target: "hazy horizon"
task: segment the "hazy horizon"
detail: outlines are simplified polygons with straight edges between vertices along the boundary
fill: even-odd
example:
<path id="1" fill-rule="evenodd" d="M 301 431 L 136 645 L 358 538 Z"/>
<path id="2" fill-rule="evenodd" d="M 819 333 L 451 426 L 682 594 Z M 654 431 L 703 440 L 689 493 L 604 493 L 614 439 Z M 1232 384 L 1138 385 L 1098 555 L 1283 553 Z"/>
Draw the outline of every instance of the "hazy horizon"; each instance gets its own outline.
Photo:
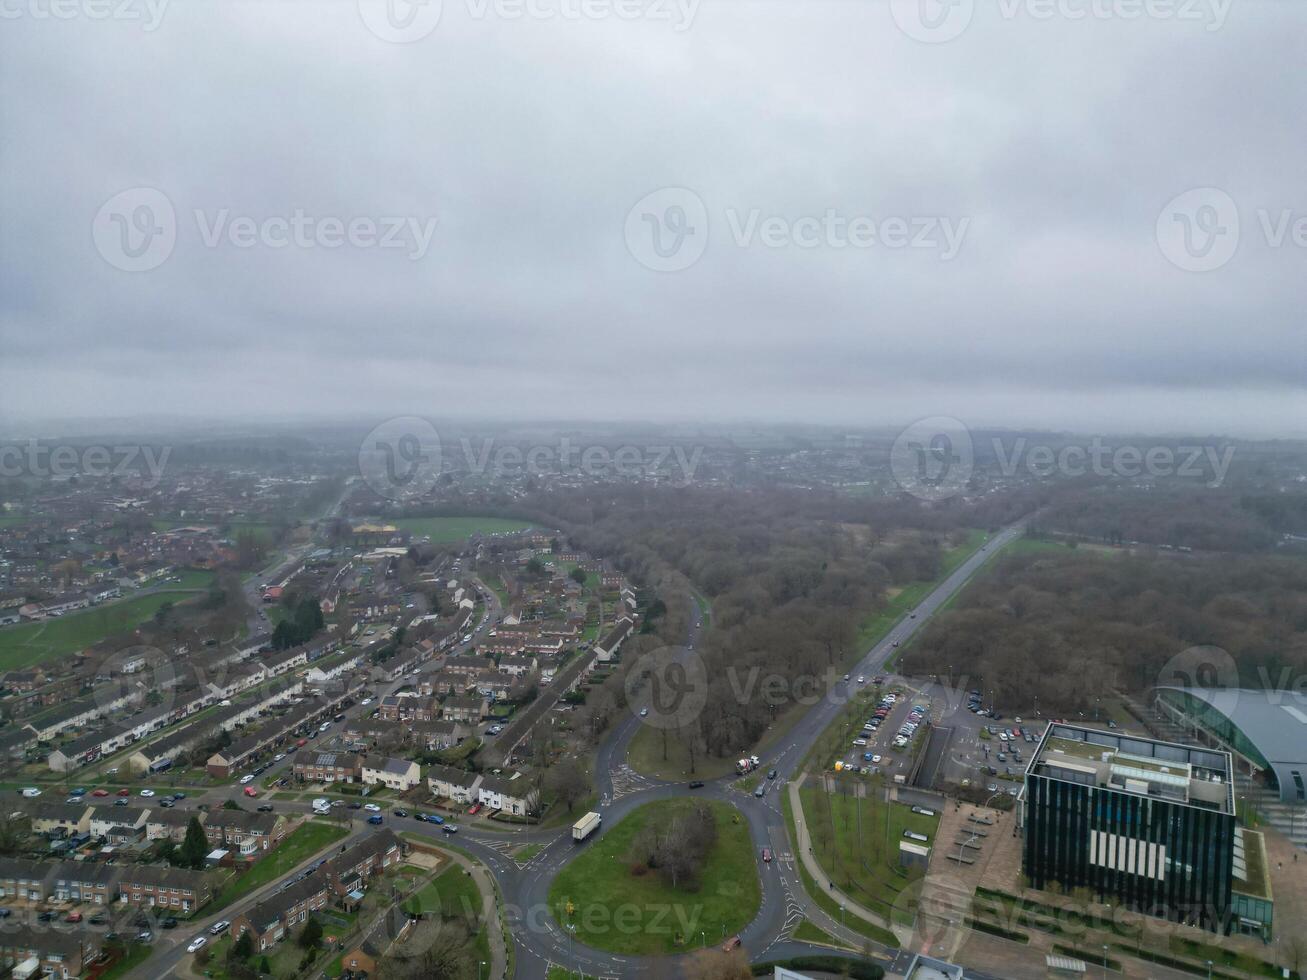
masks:
<path id="1" fill-rule="evenodd" d="M 1129 17 L 1106 1 L 1103 15 L 1072 17 L 1074 3 L 957 4 L 966 17 L 924 37 L 908 3 L 594 3 L 585 17 L 571 0 L 449 0 L 412 8 L 353 2 L 208 5 L 127 0 L 138 18 L 38 17 L 27 0 L 0 31 L 6 141 L 0 156 L 0 419 L 13 426 L 51 419 L 455 416 L 891 426 L 940 415 L 978 426 L 1300 437 L 1307 401 L 1301 310 L 1307 206 L 1300 173 L 1307 138 L 1296 116 L 1307 82 L 1298 66 L 1307 7 L 1256 1 L 1178 4 L 1172 16 Z"/>

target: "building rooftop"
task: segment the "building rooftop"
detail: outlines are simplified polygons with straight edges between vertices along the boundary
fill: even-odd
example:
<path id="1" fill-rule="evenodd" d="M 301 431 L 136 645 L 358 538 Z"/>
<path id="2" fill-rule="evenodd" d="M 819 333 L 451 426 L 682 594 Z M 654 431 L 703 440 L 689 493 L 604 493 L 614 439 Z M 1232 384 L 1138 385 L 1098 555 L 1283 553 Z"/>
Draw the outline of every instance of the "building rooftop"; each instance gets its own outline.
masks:
<path id="1" fill-rule="evenodd" d="M 1049 728 L 1027 767 L 1027 773 L 1229 813 L 1234 813 L 1232 793 L 1232 761 L 1228 753 L 1065 724 L 1053 724 Z"/>

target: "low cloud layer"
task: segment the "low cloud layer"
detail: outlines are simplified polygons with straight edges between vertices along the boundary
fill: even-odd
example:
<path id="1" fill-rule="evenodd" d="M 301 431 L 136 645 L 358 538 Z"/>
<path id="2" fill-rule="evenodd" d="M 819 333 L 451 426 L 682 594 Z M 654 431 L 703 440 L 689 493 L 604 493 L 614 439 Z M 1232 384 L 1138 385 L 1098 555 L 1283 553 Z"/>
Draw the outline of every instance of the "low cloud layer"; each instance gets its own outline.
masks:
<path id="1" fill-rule="evenodd" d="M 1134 3 L 1123 0 L 778 3 L 731 0 L 502 0 L 269 2 L 0 0 L 0 101 L 6 138 L 0 156 L 0 413 L 12 418 L 178 413 L 195 415 L 453 413 L 563 417 L 770 419 L 883 423 L 942 413 L 978 423 L 1300 434 L 1306 375 L 1301 317 L 1307 233 L 1301 57 L 1307 7 L 1264 0 Z"/>

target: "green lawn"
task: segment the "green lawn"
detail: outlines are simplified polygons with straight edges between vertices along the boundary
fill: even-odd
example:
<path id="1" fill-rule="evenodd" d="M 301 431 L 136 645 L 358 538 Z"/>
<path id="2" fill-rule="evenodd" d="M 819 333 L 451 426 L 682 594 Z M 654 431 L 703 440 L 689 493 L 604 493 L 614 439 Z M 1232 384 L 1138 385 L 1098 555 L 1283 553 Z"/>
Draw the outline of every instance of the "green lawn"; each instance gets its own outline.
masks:
<path id="1" fill-rule="evenodd" d="M 194 596 L 191 592 L 169 591 L 140 596 L 110 603 L 41 622 L 22 624 L 0 629 L 0 670 L 20 669 L 77 652 L 115 634 L 131 630 L 152 617 L 164 604 L 180 602 Z"/>
<path id="2" fill-rule="evenodd" d="M 408 531 L 417 536 L 426 536 L 434 543 L 453 543 L 462 541 L 475 533 L 490 534 L 525 530 L 533 526 L 529 522 L 493 517 L 432 517 L 428 518 L 403 518 L 392 521 L 395 526 Z"/>
<path id="3" fill-rule="evenodd" d="M 818 906 L 836 921 L 842 921 L 846 927 L 884 946 L 891 948 L 898 948 L 898 940 L 892 932 L 865 920 L 859 916 L 842 913 L 838 904 L 825 892 L 817 888 L 815 881 L 804 866 L 802 860 L 796 860 L 795 865 L 799 871 L 805 890 Z M 782 793 L 782 805 L 790 841 L 796 840 L 797 836 L 789 793 Z"/>
<path id="4" fill-rule="evenodd" d="M 482 926 L 483 899 L 474 880 L 460 865 L 451 864 L 439 875 L 405 902 L 404 907 L 408 913 L 425 917 L 438 916 L 443 920 L 462 920 L 471 932 L 475 932 L 474 939 L 477 961 L 490 963 L 491 957 L 487 933 Z"/>
<path id="5" fill-rule="evenodd" d="M 674 799 L 646 804 L 587 844 L 554 880 L 549 893 L 550 910 L 565 928 L 574 928 L 576 940 L 611 952 L 638 955 L 667 954 L 691 948 L 701 939 L 719 944 L 723 935 L 729 937 L 751 921 L 758 911 L 761 895 L 756 856 L 747 826 L 734 807 L 717 801 Z M 653 869 L 638 875 L 632 873 L 630 855 L 632 841 L 649 821 L 663 824 L 699 801 L 713 808 L 718 838 L 699 871 L 699 886 L 695 892 L 669 887 Z M 566 911 L 569 901 L 574 905 L 572 915 Z"/>
<path id="6" fill-rule="evenodd" d="M 841 948 L 849 948 L 846 944 L 833 937 L 805 918 L 795 929 L 792 938 L 796 941 L 813 943 Z"/>
<path id="7" fill-rule="evenodd" d="M 836 886 L 874 913 L 888 917 L 896 896 L 913 878 L 898 867 L 899 845 L 906 829 L 930 837 L 929 846 L 935 847 L 939 818 L 913 814 L 909 806 L 884 803 L 873 791 L 863 798 L 839 793 L 829 794 L 816 787 L 805 787 L 800 793 L 805 817 L 812 840 L 814 857 Z"/>
<path id="8" fill-rule="evenodd" d="M 206 915 L 215 913 L 242 896 L 284 875 L 323 848 L 347 835 L 349 831 L 338 825 L 310 819 L 298 828 L 272 853 L 259 861 L 247 872 L 231 881 L 215 895 L 210 905 L 204 910 Z"/>
<path id="9" fill-rule="evenodd" d="M 154 950 L 149 944 L 131 943 L 127 947 L 125 956 L 99 976 L 99 980 L 115 980 L 119 977 L 125 976 L 146 961 Z"/>
<path id="10" fill-rule="evenodd" d="M 668 780 L 696 779 L 714 779 L 734 772 L 738 755 L 722 758 L 698 753 L 695 759 L 695 771 L 691 775 L 689 754 L 683 741 L 672 731 L 666 731 L 666 758 L 664 758 L 664 730 L 643 724 L 629 743 L 627 762 L 636 772 Z"/>

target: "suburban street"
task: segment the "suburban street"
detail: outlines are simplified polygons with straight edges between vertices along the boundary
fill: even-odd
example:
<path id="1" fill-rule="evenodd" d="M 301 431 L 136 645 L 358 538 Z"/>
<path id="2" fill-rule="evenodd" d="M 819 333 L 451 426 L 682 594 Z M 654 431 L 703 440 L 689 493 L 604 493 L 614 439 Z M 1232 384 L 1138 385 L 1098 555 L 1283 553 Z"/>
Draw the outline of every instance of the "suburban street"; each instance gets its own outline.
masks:
<path id="1" fill-rule="evenodd" d="M 632 773 L 626 763 L 627 750 L 643 721 L 635 709 L 611 729 L 596 752 L 595 783 L 605 830 L 646 803 L 689 795 L 724 801 L 737 807 L 747 822 L 755 853 L 769 847 L 776 859 L 766 865 L 760 861 L 761 905 L 758 914 L 739 934 L 750 960 L 832 951 L 793 940 L 793 930 L 805 918 L 855 949 L 865 949 L 889 971 L 904 970 L 912 952 L 880 946 L 825 914 L 804 891 L 777 795 L 796 775 L 807 753 L 856 692 L 856 677 L 887 673 L 885 665 L 971 577 L 994 554 L 1023 531 L 1022 523 L 1004 529 L 968 558 L 894 626 L 849 669 L 850 681 L 841 681 L 760 756 L 762 773 L 774 767 L 779 773 L 760 799 L 737 789 L 735 774 L 708 781 L 693 791 L 685 784 Z M 571 842 L 570 827 L 497 831 L 478 825 L 464 825 L 453 839 L 431 824 L 394 817 L 387 807 L 386 825 L 455 845 L 484 864 L 497 882 L 516 947 L 514 976 L 523 980 L 544 979 L 551 965 L 560 965 L 598 977 L 622 977 L 667 962 L 668 957 L 644 958 L 615 955 L 572 940 L 548 910 L 548 891 L 555 876 L 584 847 L 592 846 L 604 831 L 579 846 Z M 263 889 L 214 916 L 187 924 L 186 930 L 160 934 L 156 944 L 165 950 L 132 975 L 143 979 L 169 974 L 182 960 L 185 943 L 220 918 L 228 918 L 257 902 L 268 889 Z M 230 786 L 179 802 L 183 808 L 242 798 L 240 786 Z M 700 642 L 705 627 L 697 607 L 691 610 L 685 643 L 687 651 Z M 350 840 L 376 830 L 364 822 L 362 811 L 347 811 L 355 821 Z M 278 813 L 308 813 L 309 802 L 275 802 Z M 521 864 L 510 853 L 526 843 L 543 847 Z M 292 753 L 266 769 L 264 779 L 289 771 Z M 481 586 L 495 623 L 503 613 L 493 591 Z M 376 689 L 378 699 L 412 682 L 404 677 Z M 702 935 L 699 945 L 719 945 L 725 937 Z M 352 717 L 373 709 L 358 703 L 345 712 Z M 293 554 L 278 566 L 283 568 L 299 559 Z"/>

